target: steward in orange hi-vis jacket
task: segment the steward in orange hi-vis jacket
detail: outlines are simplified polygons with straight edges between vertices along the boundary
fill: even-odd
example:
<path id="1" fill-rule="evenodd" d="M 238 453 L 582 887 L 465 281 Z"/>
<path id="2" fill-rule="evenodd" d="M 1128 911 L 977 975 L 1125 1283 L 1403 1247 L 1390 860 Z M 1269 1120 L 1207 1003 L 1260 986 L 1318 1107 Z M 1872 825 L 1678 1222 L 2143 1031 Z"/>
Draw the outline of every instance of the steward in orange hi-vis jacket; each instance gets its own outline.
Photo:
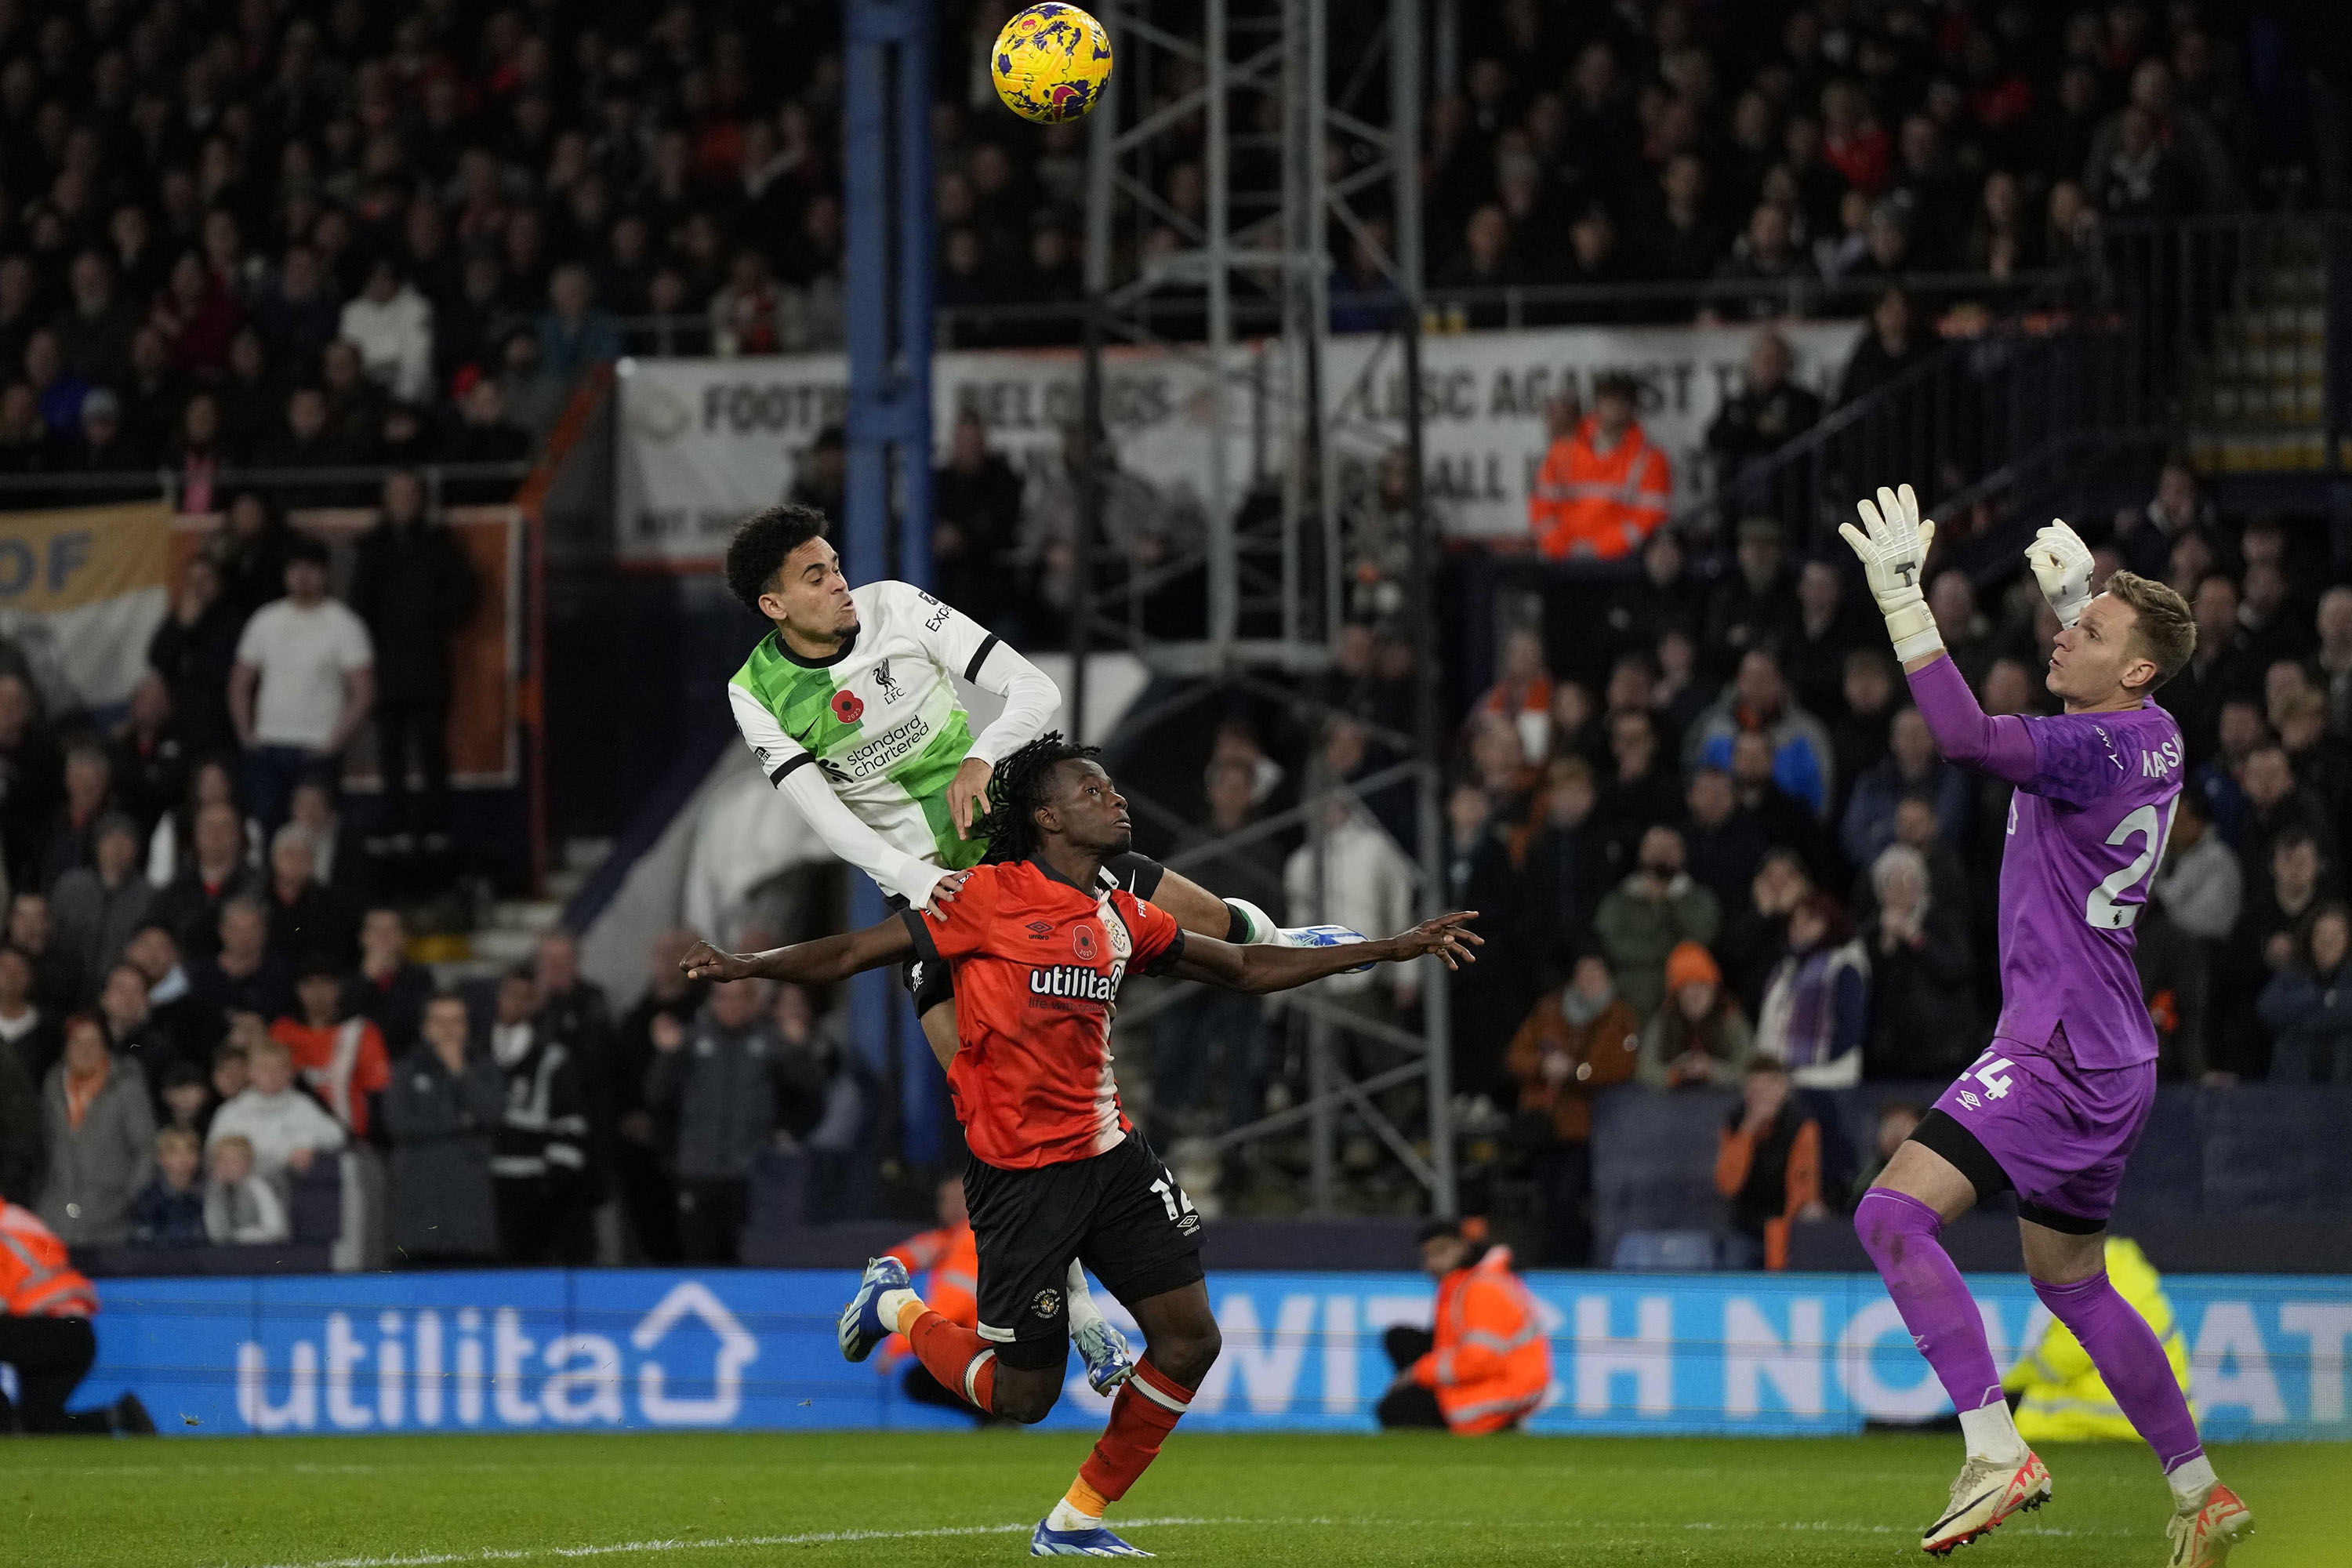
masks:
<path id="1" fill-rule="evenodd" d="M 1375 1411 L 1382 1427 L 1440 1426 L 1466 1436 L 1517 1427 L 1541 1405 L 1551 1380 L 1551 1357 L 1536 1300 L 1510 1268 L 1510 1249 L 1467 1235 L 1463 1222 L 1439 1220 L 1425 1226 L 1421 1245 L 1425 1270 L 1439 1280 L 1433 1331 L 1397 1326 L 1387 1332 L 1385 1346 L 1400 1374 Z"/>
<path id="2" fill-rule="evenodd" d="M 1666 517 L 1671 498 L 1671 463 L 1665 453 L 1650 444 L 1633 416 L 1637 388 L 1630 376 L 1612 374 L 1601 377 L 1596 386 L 1595 413 L 1580 421 L 1573 432 L 1554 440 L 1538 471 L 1529 502 L 1529 527 L 1541 554 L 1551 560 L 1621 560 L 1637 552 Z"/>
<path id="3" fill-rule="evenodd" d="M 18 1428 L 34 1434 L 153 1434 L 154 1426 L 135 1395 L 125 1394 L 110 1408 L 68 1413 L 64 1403 L 91 1367 L 98 1349 L 89 1319 L 97 1310 L 97 1298 L 88 1279 L 72 1268 L 65 1244 L 31 1211 L 0 1198 L 0 1360 L 16 1368 L 19 1396 L 15 1409 L 0 1399 L 0 1434 Z"/>

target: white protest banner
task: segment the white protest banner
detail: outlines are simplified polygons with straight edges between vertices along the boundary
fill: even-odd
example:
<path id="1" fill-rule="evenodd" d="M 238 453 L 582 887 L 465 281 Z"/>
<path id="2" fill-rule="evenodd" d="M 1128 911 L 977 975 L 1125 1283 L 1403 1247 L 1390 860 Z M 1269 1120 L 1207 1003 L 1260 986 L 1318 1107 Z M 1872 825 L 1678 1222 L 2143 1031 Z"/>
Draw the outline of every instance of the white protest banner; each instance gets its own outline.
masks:
<path id="1" fill-rule="evenodd" d="M 0 518 L 0 635 L 19 647 L 47 702 L 58 712 L 107 707 L 124 701 L 146 668 L 146 647 L 168 608 L 167 565 L 173 514 L 161 501 L 22 511 Z"/>
<path id="2" fill-rule="evenodd" d="M 1425 492 L 1449 533 L 1475 538 L 1526 533 L 1528 490 L 1547 448 L 1546 406 L 1565 391 L 1579 395 L 1589 412 L 1592 382 L 1604 372 L 1620 371 L 1634 375 L 1642 389 L 1638 416 L 1647 436 L 1672 461 L 1677 507 L 1703 499 L 1713 482 L 1705 453 L 1706 428 L 1743 384 L 1747 356 L 1759 330 L 1748 326 L 1527 329 L 1424 336 L 1421 354 Z M 1342 468 L 1341 494 L 1358 493 L 1380 455 L 1403 442 L 1403 370 L 1395 342 L 1374 335 L 1336 338 L 1321 380 Z M 1792 379 L 1826 395 L 1860 335 L 1859 322 L 1801 322 L 1777 326 L 1793 352 Z"/>
<path id="3" fill-rule="evenodd" d="M 730 359 L 628 360 L 618 368 L 617 549 L 624 561 L 701 570 L 719 559 L 734 527 L 746 513 L 782 500 L 793 483 L 798 463 L 822 430 L 843 420 L 847 404 L 847 361 L 838 354 Z M 944 458 L 961 411 L 975 410 L 989 426 L 990 444 L 1026 476 L 1055 466 L 1083 410 L 1083 359 L 1076 350 L 1004 350 L 943 353 L 933 361 L 935 450 Z M 1206 490 L 1211 419 L 1210 376 L 1199 355 L 1121 348 L 1105 354 L 1105 419 L 1122 467 L 1150 482 L 1171 503 L 1197 502 Z M 1227 408 L 1236 488 L 1247 480 L 1245 437 L 1255 411 L 1246 385 L 1234 384 Z"/>

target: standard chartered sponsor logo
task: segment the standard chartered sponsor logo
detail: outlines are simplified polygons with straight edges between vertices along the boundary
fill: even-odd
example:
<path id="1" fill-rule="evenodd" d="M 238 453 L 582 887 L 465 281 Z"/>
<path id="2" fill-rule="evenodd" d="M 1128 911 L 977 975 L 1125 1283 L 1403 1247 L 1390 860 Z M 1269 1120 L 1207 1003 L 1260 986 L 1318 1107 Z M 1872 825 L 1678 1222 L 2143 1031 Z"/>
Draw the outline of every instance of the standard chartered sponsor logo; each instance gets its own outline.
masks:
<path id="1" fill-rule="evenodd" d="M 839 764 L 853 778 L 865 778 L 891 765 L 926 744 L 932 728 L 919 713 L 904 721 L 850 752 Z"/>

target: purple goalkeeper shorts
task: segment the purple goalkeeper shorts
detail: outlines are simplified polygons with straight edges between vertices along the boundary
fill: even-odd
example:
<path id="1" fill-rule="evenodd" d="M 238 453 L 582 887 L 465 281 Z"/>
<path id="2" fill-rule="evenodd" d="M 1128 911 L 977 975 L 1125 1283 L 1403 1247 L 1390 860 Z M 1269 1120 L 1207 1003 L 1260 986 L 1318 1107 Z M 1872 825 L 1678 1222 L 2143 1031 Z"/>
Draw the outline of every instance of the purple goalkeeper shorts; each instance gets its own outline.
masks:
<path id="1" fill-rule="evenodd" d="M 1993 1158 L 2018 1194 L 2024 1218 L 2036 1218 L 2034 1209 L 2102 1225 L 2112 1214 L 2126 1162 L 2144 1128 L 2156 1092 L 2157 1068 L 2153 1060 L 2121 1069 L 2084 1069 L 2074 1062 L 2062 1029 L 2046 1046 L 1997 1037 L 1982 1056 L 1939 1097 L 1935 1107 L 1969 1131 Z"/>

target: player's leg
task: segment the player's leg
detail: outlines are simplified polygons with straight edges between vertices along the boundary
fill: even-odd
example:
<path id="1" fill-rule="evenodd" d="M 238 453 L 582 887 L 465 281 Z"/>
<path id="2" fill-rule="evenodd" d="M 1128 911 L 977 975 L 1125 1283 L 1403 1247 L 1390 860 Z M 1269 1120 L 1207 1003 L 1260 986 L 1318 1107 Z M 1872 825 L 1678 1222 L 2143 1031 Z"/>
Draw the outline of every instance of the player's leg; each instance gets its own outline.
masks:
<path id="1" fill-rule="evenodd" d="M 1897 1153 L 1856 1209 L 1856 1230 L 1913 1337 L 1959 1414 L 1968 1456 L 1942 1511 L 1922 1534 L 1922 1549 L 1938 1556 L 1980 1536 L 2020 1510 L 2037 1509 L 2051 1492 L 2047 1472 L 2019 1436 L 2000 1387 L 1979 1310 L 1939 1238 L 1944 1224 L 2011 1184 L 2000 1165 L 1971 1131 L 1938 1107 Z"/>
<path id="2" fill-rule="evenodd" d="M 1064 1284 L 1068 1308 L 1070 1334 L 1087 1365 L 1089 1384 L 1098 1393 L 1108 1393 L 1132 1373 L 1132 1358 L 1123 1334 L 1106 1320 L 1092 1298 L 1083 1268 L 1073 1257 Z M 926 1041 L 944 1072 L 959 1047 L 958 1018 L 950 965 L 910 961 L 905 975 Z"/>
<path id="3" fill-rule="evenodd" d="M 1104 1509 L 1122 1498 L 1151 1463 L 1217 1357 L 1222 1344 L 1199 1262 L 1199 1216 L 1179 1185 L 1139 1133 L 1130 1133 L 1119 1147 L 1089 1163 L 1099 1181 L 1097 1206 L 1081 1254 L 1109 1289 L 1129 1306 L 1147 1339 L 1144 1352 L 1114 1401 L 1106 1429 L 1066 1494 L 1033 1536 L 1034 1554 L 1130 1554 L 1135 1550 L 1102 1527 Z"/>
<path id="4" fill-rule="evenodd" d="M 2156 1452 L 2175 1499 L 2175 1563 L 2200 1567 L 2223 1563 L 2230 1549 L 2252 1530 L 2252 1515 L 2232 1491 L 2220 1484 L 2201 1444 L 2192 1414 L 2159 1339 L 2140 1314 L 2113 1288 L 2105 1263 L 2105 1226 L 2028 1202 L 2021 1205 L 2021 1236 L 2025 1263 L 2038 1297 L 2081 1343 L 2122 1411 Z"/>

